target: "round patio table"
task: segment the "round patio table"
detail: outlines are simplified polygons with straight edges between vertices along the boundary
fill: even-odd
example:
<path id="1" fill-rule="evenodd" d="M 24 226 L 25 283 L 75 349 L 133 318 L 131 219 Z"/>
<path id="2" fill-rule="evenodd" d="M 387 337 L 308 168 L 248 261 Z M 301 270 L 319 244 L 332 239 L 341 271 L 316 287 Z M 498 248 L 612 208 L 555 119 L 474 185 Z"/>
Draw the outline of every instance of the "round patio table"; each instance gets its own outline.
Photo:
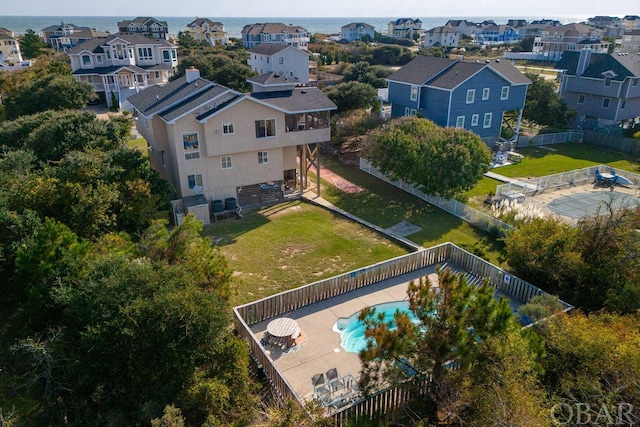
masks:
<path id="1" fill-rule="evenodd" d="M 272 336 L 277 337 L 290 337 L 298 332 L 300 328 L 295 320 L 287 317 L 282 318 L 274 319 L 267 325 L 267 330 Z"/>

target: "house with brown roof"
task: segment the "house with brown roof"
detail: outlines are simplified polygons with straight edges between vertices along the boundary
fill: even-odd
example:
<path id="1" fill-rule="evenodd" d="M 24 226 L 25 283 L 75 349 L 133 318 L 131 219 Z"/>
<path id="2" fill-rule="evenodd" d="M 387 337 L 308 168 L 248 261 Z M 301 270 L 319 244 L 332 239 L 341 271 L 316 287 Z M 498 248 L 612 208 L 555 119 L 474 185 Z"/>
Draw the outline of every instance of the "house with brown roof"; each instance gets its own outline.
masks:
<path id="1" fill-rule="evenodd" d="M 296 176 L 304 176 L 307 169 L 297 172 L 298 158 L 309 145 L 329 141 L 331 137 L 330 111 L 337 108 L 318 88 L 296 88 L 296 82 L 280 74 L 270 73 L 249 79 L 253 86 L 253 92 L 244 94 L 202 78 L 197 69 L 187 69 L 185 75 L 163 86 L 151 87 L 129 98 L 137 113 L 137 129 L 149 144 L 149 159 L 153 167 L 172 184 L 176 191 L 177 201 L 173 203 L 177 212 L 186 212 L 198 202 L 199 219 L 208 224 L 210 218 L 209 203 L 231 199 L 241 207 L 252 206 L 283 199 L 283 190 L 296 187 Z"/>
<path id="2" fill-rule="evenodd" d="M 177 68 L 177 46 L 163 39 L 151 39 L 139 34 L 129 33 L 118 33 L 105 37 L 96 37 L 69 50 L 68 54 L 70 58 L 72 70 L 72 76 L 78 80 L 91 84 L 100 98 L 111 108 L 114 104 L 120 108 L 126 107 L 124 101 L 133 94 L 150 86 L 166 84 Z"/>
<path id="3" fill-rule="evenodd" d="M 138 17 L 132 20 L 124 20 L 117 23 L 118 31 L 122 33 L 126 32 L 139 34 L 149 38 L 158 39 L 167 39 L 168 31 L 168 25 L 166 21 L 161 21 L 151 17 Z"/>
<path id="4" fill-rule="evenodd" d="M 631 30 L 627 31 L 620 37 L 621 41 L 620 45 L 613 51 L 615 52 L 635 54 L 640 54 L 640 29 L 635 30 Z"/>
<path id="5" fill-rule="evenodd" d="M 525 102 L 527 89 L 531 81 L 507 61 L 496 59 L 481 61 L 469 61 L 420 56 L 416 58 L 387 77 L 388 85 L 388 100 L 391 104 L 391 116 L 396 117 L 411 115 L 423 117 L 431 120 L 441 126 L 448 126 L 467 129 L 477 134 L 486 142 L 490 144 L 496 141 L 501 132 L 505 112 L 516 110 L 520 112 L 515 131 L 518 134 L 522 112 Z"/>
<path id="6" fill-rule="evenodd" d="M 184 32 L 192 35 L 196 41 L 205 41 L 214 46 L 227 45 L 229 41 L 227 33 L 222 22 L 217 21 L 213 21 L 207 18 L 197 18 L 185 26 Z"/>
<path id="7" fill-rule="evenodd" d="M 286 25 L 282 23 L 257 23 L 245 25 L 241 31 L 243 43 L 246 48 L 252 48 L 261 43 L 273 43 L 286 45 L 303 50 L 307 50 L 310 38 L 308 30 L 302 27 L 290 24 Z"/>

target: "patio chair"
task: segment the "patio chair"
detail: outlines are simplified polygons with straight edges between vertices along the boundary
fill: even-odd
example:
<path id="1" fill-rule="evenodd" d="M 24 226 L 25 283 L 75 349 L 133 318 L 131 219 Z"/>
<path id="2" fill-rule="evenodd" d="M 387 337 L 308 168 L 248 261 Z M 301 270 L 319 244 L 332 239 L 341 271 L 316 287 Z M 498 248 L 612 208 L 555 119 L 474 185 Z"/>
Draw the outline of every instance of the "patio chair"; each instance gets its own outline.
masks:
<path id="1" fill-rule="evenodd" d="M 331 368 L 326 372 L 326 376 L 327 380 L 328 381 L 331 388 L 335 391 L 345 387 L 345 385 L 344 380 L 340 378 L 338 372 L 336 368 Z"/>
<path id="2" fill-rule="evenodd" d="M 318 374 L 314 375 L 311 379 L 314 390 L 315 393 L 322 402 L 327 405 L 331 399 L 331 392 L 330 388 L 326 385 L 324 376 L 323 372 Z"/>

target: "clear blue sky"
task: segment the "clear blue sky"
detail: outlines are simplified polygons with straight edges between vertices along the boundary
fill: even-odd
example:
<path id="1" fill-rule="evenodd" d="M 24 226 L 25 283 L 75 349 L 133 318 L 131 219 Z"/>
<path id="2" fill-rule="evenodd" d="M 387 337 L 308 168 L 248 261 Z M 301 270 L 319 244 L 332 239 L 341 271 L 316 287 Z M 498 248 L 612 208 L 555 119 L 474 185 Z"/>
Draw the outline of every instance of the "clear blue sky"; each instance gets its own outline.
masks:
<path id="1" fill-rule="evenodd" d="M 395 17 L 402 16 L 417 17 L 460 16 L 559 16 L 563 15 L 580 16 L 590 16 L 601 15 L 622 16 L 630 14 L 640 14 L 640 3 L 636 0 L 599 1 L 591 0 L 576 1 L 540 0 L 519 1 L 471 0 L 460 0 L 448 2 L 428 2 L 424 0 L 324 0 L 317 1 L 239 0 L 193 0 L 189 1 L 147 0 L 2 0 L 3 5 L 0 13 L 5 16 L 20 15 L 54 16 L 172 16 L 235 17 Z"/>

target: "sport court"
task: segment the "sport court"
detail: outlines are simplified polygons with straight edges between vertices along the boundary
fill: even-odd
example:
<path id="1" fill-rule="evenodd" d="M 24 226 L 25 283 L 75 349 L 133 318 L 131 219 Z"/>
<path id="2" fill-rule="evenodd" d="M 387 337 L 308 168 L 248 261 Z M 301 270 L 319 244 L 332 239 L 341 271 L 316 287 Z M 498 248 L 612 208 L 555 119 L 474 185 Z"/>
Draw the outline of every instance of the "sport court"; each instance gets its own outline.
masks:
<path id="1" fill-rule="evenodd" d="M 565 195 L 562 195 L 545 204 L 554 214 L 570 217 L 574 219 L 578 219 L 586 216 L 590 216 L 600 211 L 603 213 L 607 211 L 606 204 L 611 204 L 612 208 L 616 210 L 625 207 L 633 208 L 640 205 L 640 199 L 635 195 L 614 190 L 606 191 L 591 190 L 587 191 L 573 193 Z"/>

